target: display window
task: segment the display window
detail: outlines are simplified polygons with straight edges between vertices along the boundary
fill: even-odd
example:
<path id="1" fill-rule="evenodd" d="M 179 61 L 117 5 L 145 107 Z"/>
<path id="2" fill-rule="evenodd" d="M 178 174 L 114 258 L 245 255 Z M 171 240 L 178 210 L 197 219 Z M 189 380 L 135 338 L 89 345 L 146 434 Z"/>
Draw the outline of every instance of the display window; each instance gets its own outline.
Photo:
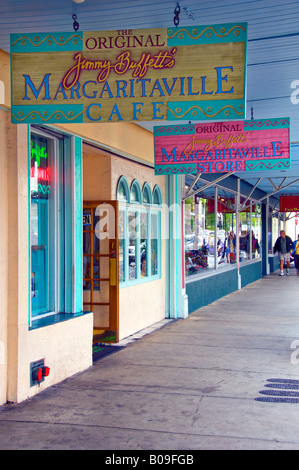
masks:
<path id="1" fill-rule="evenodd" d="M 237 216 L 235 203 L 237 195 L 217 188 L 212 190 L 205 196 L 193 195 L 185 200 L 185 272 L 187 277 L 235 266 L 237 262 L 237 240 L 239 244 L 239 262 L 244 262 L 260 257 L 261 233 L 261 206 L 250 201 L 240 198 L 241 210 Z M 217 200 L 217 210 L 215 210 L 215 200 Z"/>
<path id="2" fill-rule="evenodd" d="M 81 160 L 81 140 L 76 137 L 67 136 L 45 131 L 31 126 L 29 154 L 29 222 L 30 244 L 29 271 L 30 283 L 30 307 L 29 324 L 30 328 L 36 328 L 45 324 L 41 320 L 48 316 L 47 323 L 61 320 L 65 313 L 78 313 L 82 311 L 82 280 L 74 282 L 82 271 L 82 252 L 83 248 L 82 237 L 82 218 L 75 214 L 82 214 L 82 201 L 80 187 L 82 177 L 80 164 Z"/>
<path id="3" fill-rule="evenodd" d="M 58 286 L 58 279 L 64 278 L 64 266 L 60 261 L 63 248 L 59 243 L 64 231 L 63 220 L 63 197 L 61 185 L 62 169 L 61 161 L 58 157 L 59 151 L 59 145 L 57 139 L 47 137 L 32 133 L 30 143 L 30 235 L 31 253 L 31 314 L 33 318 L 53 313 L 61 309 Z"/>
<path id="4" fill-rule="evenodd" d="M 155 186 L 153 192 L 148 182 L 144 183 L 142 191 L 139 182 L 135 179 L 132 183 L 130 189 L 126 177 L 122 176 L 118 182 L 117 193 L 117 198 L 119 202 L 119 275 L 120 287 L 146 281 L 157 279 L 161 277 L 161 210 L 162 200 L 160 187 Z"/>

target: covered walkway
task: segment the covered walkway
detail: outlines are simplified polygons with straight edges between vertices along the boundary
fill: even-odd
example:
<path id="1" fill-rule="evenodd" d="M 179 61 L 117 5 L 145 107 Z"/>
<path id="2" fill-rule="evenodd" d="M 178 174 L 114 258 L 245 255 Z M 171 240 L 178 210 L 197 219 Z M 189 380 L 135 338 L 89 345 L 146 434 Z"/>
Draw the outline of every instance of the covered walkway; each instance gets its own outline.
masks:
<path id="1" fill-rule="evenodd" d="M 146 450 L 253 449 L 299 449 L 299 318 L 298 295 L 299 278 L 292 268 L 290 276 L 279 277 L 276 272 L 193 313 L 187 319 L 171 322 L 156 332 L 129 343 L 125 348 L 94 363 L 92 367 L 18 405 L 13 404 L 0 407 L 0 449 L 63 449 Z"/>

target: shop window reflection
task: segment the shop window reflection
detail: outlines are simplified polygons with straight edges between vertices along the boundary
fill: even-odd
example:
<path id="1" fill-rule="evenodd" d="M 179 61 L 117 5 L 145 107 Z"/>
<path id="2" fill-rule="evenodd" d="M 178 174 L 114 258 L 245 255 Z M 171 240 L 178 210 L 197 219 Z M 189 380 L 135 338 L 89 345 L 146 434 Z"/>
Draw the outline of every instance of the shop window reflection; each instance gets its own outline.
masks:
<path id="1" fill-rule="evenodd" d="M 191 197 L 185 200 L 185 269 L 186 277 L 216 269 L 221 269 L 237 264 L 237 236 L 239 239 L 239 262 L 245 262 L 260 257 L 261 233 L 261 208 L 259 204 L 254 204 L 241 198 L 240 203 L 244 202 L 244 206 L 239 214 L 239 228 L 237 228 L 237 216 L 235 209 L 236 195 L 227 193 L 217 196 L 216 224 L 215 221 L 215 198 L 214 194 L 207 198 L 196 196 Z"/>
<path id="2" fill-rule="evenodd" d="M 137 229 L 136 218 L 137 214 L 134 212 L 129 212 L 128 224 L 129 228 L 129 280 L 131 280 L 136 279 L 137 275 L 137 252 L 136 247 L 137 249 L 136 237 Z"/>
<path id="3" fill-rule="evenodd" d="M 136 283 L 159 278 L 161 275 L 161 221 L 162 195 L 160 187 L 156 185 L 153 190 L 148 182 L 143 183 L 142 191 L 138 180 L 134 178 L 130 187 L 125 176 L 121 176 L 119 180 L 116 193 L 119 201 L 119 277 L 120 285 L 124 286 Z"/>
<path id="4" fill-rule="evenodd" d="M 146 213 L 140 213 L 140 268 L 140 273 L 141 277 L 146 277 L 148 274 L 148 260 L 147 262 L 148 256 L 148 214 Z"/>

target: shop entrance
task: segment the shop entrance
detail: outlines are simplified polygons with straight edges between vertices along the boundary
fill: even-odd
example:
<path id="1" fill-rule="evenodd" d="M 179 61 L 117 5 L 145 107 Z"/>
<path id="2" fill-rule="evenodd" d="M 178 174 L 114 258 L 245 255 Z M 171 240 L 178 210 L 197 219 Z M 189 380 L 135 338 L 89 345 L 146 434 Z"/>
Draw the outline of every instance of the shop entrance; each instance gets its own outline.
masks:
<path id="1" fill-rule="evenodd" d="M 99 342 L 114 343 L 119 341 L 119 294 L 118 253 L 118 201 L 85 201 L 83 204 L 83 307 L 85 311 L 92 311 L 94 316 L 94 327 L 93 342 Z"/>

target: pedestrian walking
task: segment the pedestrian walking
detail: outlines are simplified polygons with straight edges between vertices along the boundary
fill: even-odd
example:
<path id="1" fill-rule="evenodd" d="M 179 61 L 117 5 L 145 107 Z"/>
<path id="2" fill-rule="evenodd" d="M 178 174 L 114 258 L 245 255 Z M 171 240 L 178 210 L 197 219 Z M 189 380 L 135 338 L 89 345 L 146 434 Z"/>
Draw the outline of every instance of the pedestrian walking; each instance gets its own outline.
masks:
<path id="1" fill-rule="evenodd" d="M 299 233 L 297 239 L 297 240 L 294 241 L 293 246 L 293 253 L 292 253 L 294 257 L 294 262 L 298 277 L 299 275 Z"/>
<path id="2" fill-rule="evenodd" d="M 290 237 L 286 235 L 285 231 L 281 229 L 280 233 L 280 237 L 278 237 L 275 243 L 273 251 L 274 255 L 277 251 L 279 256 L 280 264 L 280 276 L 284 275 L 283 267 L 284 269 L 284 264 L 286 264 L 286 274 L 289 275 L 290 262 L 290 258 L 291 252 L 293 249 L 293 243 Z"/>

